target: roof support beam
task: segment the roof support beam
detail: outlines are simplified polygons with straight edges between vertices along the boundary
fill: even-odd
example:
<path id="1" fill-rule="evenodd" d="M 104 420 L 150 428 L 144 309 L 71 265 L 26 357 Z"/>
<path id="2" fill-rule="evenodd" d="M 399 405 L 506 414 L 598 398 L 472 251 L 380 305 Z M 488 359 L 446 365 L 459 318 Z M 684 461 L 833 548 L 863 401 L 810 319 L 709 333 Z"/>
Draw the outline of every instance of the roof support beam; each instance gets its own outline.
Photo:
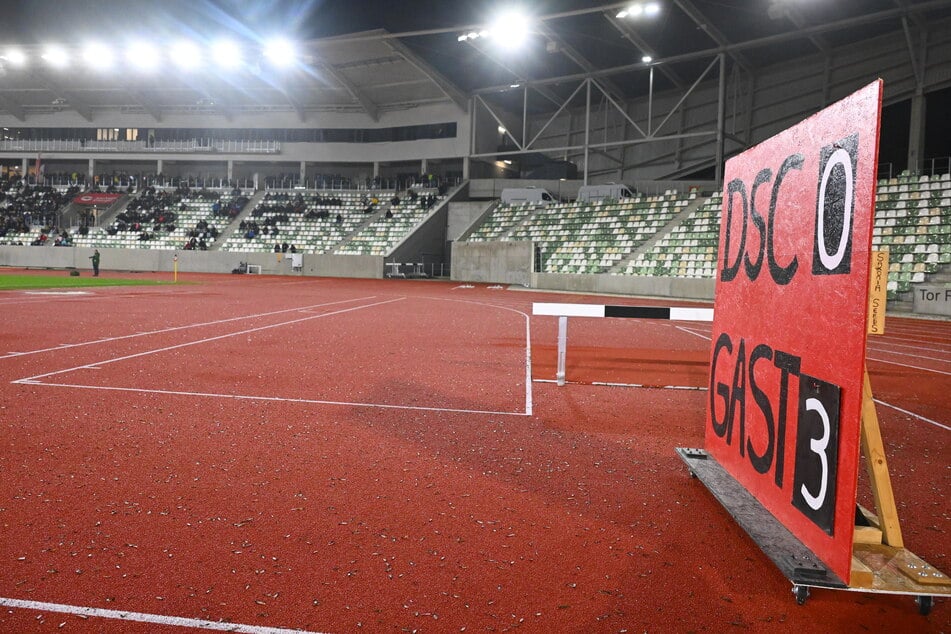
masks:
<path id="1" fill-rule="evenodd" d="M 625 22 L 618 19 L 612 12 L 604 14 L 609 23 L 617 29 L 622 36 L 630 41 L 644 54 L 656 59 L 657 55 L 656 51 L 637 33 Z M 662 66 L 658 69 L 678 88 L 684 88 L 685 82 L 670 66 Z M 632 69 L 635 67 L 642 67 L 643 63 L 639 65 L 631 65 Z"/>
<path id="2" fill-rule="evenodd" d="M 160 122 L 162 118 L 162 114 L 160 110 L 154 107 L 144 96 L 140 91 L 131 88 L 127 88 L 126 91 L 132 99 L 138 102 L 146 111 L 150 115 L 154 118 L 156 122 Z"/>
<path id="3" fill-rule="evenodd" d="M 541 33 L 553 41 L 557 45 L 559 50 L 585 72 L 590 73 L 594 72 L 598 69 L 579 52 L 564 40 L 562 36 L 553 30 L 543 22 L 539 24 L 539 29 Z M 623 101 L 624 91 L 612 80 L 608 78 L 603 78 L 600 82 L 602 86 L 602 91 L 608 94 L 617 101 Z"/>
<path id="4" fill-rule="evenodd" d="M 674 0 L 675 4 L 702 30 L 718 45 L 724 47 L 729 46 L 730 42 L 722 32 L 706 18 L 700 10 L 695 6 L 691 0 Z M 733 51 L 729 54 L 744 70 L 752 74 L 753 68 L 751 61 L 741 52 L 737 51 Z"/>
<path id="5" fill-rule="evenodd" d="M 35 71 L 31 73 L 36 80 L 60 98 L 64 99 L 72 109 L 76 111 L 82 118 L 89 122 L 93 122 L 92 112 L 91 107 L 75 94 L 71 91 L 65 90 L 54 81 L 50 79 L 48 75 L 41 71 Z"/>
<path id="6" fill-rule="evenodd" d="M 808 27 L 794 31 L 772 35 L 704 50 L 696 51 L 653 60 L 655 64 L 665 65 L 707 58 L 723 53 L 728 53 L 762 47 L 805 38 L 812 34 L 831 32 L 865 24 L 870 24 L 891 19 L 899 19 L 905 15 L 910 15 L 931 10 L 945 9 L 951 7 L 951 0 L 927 0 L 908 9 L 896 8 Z M 557 83 L 594 77 L 607 76 L 642 69 L 644 63 L 634 63 L 602 69 L 595 73 L 568 75 L 536 81 L 535 84 Z M 473 92 L 494 92 L 504 87 L 490 86 Z"/>
<path id="7" fill-rule="evenodd" d="M 20 121 L 25 121 L 25 113 L 24 108 L 5 95 L 0 90 L 0 107 L 10 113 L 15 118 Z"/>
<path id="8" fill-rule="evenodd" d="M 341 85 L 350 93 L 352 97 L 358 101 L 366 113 L 374 122 L 379 121 L 379 110 L 377 104 L 370 100 L 366 93 L 357 86 L 344 75 L 330 64 L 316 60 L 315 63 L 318 69 L 325 72 Z"/>
<path id="9" fill-rule="evenodd" d="M 420 58 L 398 39 L 385 39 L 386 43 L 392 50 L 400 55 L 408 62 L 433 81 L 459 108 L 464 113 L 468 112 L 469 101 L 467 96 L 450 81 Z"/>

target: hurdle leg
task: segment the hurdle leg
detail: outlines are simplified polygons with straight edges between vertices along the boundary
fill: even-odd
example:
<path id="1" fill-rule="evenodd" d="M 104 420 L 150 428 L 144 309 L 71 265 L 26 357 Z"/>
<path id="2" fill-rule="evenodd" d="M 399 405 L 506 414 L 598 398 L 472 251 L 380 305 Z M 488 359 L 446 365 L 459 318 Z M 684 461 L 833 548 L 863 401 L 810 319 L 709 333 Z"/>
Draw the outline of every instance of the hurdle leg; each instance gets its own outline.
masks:
<path id="1" fill-rule="evenodd" d="M 568 321 L 567 316 L 559 316 L 558 335 L 557 371 L 556 373 L 557 385 L 564 386 L 566 381 L 566 360 L 567 325 Z"/>

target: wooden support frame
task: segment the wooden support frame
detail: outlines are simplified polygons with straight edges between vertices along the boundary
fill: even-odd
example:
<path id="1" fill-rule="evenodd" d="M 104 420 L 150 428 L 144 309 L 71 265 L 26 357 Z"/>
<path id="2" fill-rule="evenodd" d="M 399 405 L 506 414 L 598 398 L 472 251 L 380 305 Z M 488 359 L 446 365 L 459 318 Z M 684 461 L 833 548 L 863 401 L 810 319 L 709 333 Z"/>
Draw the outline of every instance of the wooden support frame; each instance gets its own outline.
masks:
<path id="1" fill-rule="evenodd" d="M 861 509 L 871 526 L 856 526 L 854 539 L 854 543 L 871 544 L 885 544 L 895 548 L 904 548 L 897 508 L 888 470 L 886 457 L 867 367 L 864 372 L 861 431 L 861 449 L 865 457 L 876 510 L 876 515 Z"/>

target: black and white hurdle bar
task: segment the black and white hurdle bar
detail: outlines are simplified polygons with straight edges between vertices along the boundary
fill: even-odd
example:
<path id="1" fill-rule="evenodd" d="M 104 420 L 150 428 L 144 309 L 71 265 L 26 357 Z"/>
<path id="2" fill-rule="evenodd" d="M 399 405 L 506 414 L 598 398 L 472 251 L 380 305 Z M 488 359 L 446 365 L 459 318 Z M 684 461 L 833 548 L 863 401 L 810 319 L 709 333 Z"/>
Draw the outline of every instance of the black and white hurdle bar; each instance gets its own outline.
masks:
<path id="1" fill-rule="evenodd" d="M 533 303 L 533 315 L 559 317 L 557 370 L 556 377 L 558 386 L 565 386 L 566 378 L 565 362 L 566 354 L 568 317 L 653 319 L 712 322 L 714 310 L 709 308 L 659 307 L 623 306 L 551 303 Z"/>

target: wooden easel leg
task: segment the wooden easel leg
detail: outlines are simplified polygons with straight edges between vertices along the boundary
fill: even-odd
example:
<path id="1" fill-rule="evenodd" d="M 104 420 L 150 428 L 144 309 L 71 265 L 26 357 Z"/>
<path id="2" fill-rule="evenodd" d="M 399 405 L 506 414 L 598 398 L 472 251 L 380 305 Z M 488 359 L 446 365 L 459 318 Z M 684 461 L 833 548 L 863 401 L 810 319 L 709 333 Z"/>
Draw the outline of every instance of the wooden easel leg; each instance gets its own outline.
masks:
<path id="1" fill-rule="evenodd" d="M 871 487 L 882 533 L 882 542 L 895 548 L 904 548 L 897 509 L 888 471 L 883 442 L 867 369 L 864 373 L 861 434 L 862 451 L 866 459 Z"/>

